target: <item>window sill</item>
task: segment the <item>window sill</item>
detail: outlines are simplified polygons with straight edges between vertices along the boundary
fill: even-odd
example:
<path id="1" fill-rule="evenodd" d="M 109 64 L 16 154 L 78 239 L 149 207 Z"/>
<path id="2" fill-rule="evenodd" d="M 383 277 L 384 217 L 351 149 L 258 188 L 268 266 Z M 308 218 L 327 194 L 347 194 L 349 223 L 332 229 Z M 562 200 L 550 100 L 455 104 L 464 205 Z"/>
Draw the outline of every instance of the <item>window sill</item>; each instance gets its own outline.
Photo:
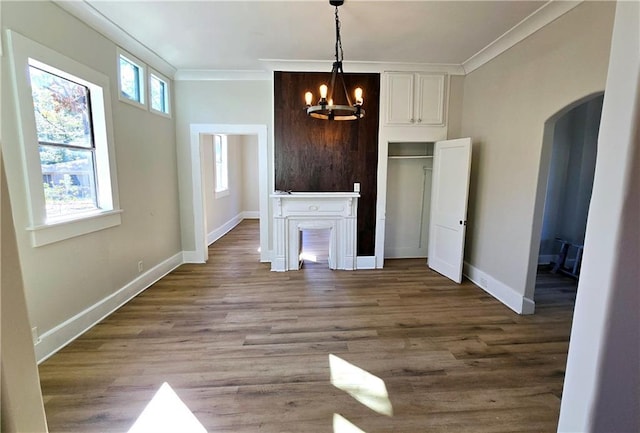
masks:
<path id="1" fill-rule="evenodd" d="M 116 226 L 121 224 L 121 216 L 122 210 L 113 210 L 111 211 L 105 211 L 78 219 L 37 226 L 29 227 L 26 229 L 31 232 L 32 244 L 33 247 L 38 247 L 50 244 L 75 237 L 105 229 Z"/>
<path id="2" fill-rule="evenodd" d="M 146 103 L 142 103 L 134 99 L 131 99 L 126 97 L 119 93 L 119 102 L 123 102 L 136 107 L 145 111 L 147 111 L 147 107 Z"/>
<path id="3" fill-rule="evenodd" d="M 230 192 L 227 188 L 226 190 L 216 191 L 215 190 L 214 196 L 216 199 L 228 196 L 230 195 Z"/>

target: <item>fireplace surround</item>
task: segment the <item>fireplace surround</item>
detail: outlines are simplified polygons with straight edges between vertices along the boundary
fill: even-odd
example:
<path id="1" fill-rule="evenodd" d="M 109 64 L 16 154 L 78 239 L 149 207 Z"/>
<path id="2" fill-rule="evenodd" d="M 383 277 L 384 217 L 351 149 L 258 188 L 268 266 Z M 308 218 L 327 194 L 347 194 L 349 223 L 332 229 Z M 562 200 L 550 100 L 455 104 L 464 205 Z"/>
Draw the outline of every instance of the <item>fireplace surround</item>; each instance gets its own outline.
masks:
<path id="1" fill-rule="evenodd" d="M 294 270 L 298 270 L 300 266 L 301 232 L 305 230 L 324 229 L 330 229 L 329 258 L 329 268 L 340 270 L 356 270 L 357 226 L 357 204 L 360 194 L 353 192 L 292 192 L 290 193 L 275 193 L 270 196 L 273 202 L 273 215 L 274 255 L 272 262 L 271 270 L 280 272 Z"/>

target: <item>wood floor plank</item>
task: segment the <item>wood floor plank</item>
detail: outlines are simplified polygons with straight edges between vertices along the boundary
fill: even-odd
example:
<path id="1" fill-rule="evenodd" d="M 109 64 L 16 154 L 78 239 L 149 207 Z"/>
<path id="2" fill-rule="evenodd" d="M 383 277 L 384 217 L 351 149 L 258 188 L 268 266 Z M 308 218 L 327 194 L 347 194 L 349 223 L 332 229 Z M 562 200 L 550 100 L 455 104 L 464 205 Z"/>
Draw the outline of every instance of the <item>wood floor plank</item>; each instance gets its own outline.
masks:
<path id="1" fill-rule="evenodd" d="M 299 272 L 271 273 L 268 264 L 259 262 L 257 221 L 245 221 L 210 247 L 208 265 L 182 265 L 41 365 L 40 375 L 50 432 L 127 432 L 163 382 L 167 382 L 209 432 L 333 432 L 333 420 L 339 416 L 366 432 L 552 432 L 556 430 L 576 286 L 574 280 L 545 273 L 538 279 L 535 316 L 519 316 L 468 281 L 458 285 L 429 270 L 423 259 L 387 261 L 383 270 L 335 271 L 328 270 L 326 245 L 320 237 L 304 240 L 304 248 L 321 259 L 317 263 L 306 261 Z M 357 398 L 331 384 L 330 354 L 354 368 L 347 376 Z M 378 412 L 360 401 L 391 404 L 392 416 Z M 373 389 L 370 374 L 383 381 L 389 399 Z"/>

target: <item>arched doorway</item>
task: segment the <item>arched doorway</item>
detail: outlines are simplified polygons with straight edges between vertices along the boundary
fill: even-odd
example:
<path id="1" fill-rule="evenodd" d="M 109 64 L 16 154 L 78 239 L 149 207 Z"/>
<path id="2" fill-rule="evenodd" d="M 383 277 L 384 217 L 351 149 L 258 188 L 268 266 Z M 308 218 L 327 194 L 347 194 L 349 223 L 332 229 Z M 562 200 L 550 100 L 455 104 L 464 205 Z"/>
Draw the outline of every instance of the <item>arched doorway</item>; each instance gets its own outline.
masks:
<path id="1" fill-rule="evenodd" d="M 533 236 L 538 238 L 534 239 L 529 271 L 529 287 L 534 287 L 539 266 L 547 266 L 546 270 L 552 270 L 554 274 L 562 274 L 578 278 L 594 175 L 597 150 L 597 142 L 604 94 L 600 92 L 575 101 L 556 113 L 545 122 L 535 214 L 536 228 Z"/>

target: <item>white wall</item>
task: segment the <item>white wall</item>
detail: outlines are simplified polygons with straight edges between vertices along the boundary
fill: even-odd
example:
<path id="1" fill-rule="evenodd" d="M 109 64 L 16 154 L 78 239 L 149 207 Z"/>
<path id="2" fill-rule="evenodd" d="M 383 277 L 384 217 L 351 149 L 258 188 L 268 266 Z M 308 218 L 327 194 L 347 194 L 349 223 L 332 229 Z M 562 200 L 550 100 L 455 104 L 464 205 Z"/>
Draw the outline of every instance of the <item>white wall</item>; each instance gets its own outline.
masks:
<path id="1" fill-rule="evenodd" d="M 465 77 L 464 82 L 461 136 L 471 136 L 474 141 L 466 249 L 467 273 L 485 276 L 488 282 L 487 290 L 500 292 L 508 302 L 532 305 L 535 276 L 528 273 L 537 262 L 542 216 L 542 205 L 536 215 L 537 189 L 545 122 L 552 115 L 575 100 L 604 89 L 615 4 L 606 2 L 585 2 Z M 516 310 L 519 305 L 509 305 Z"/>
<path id="2" fill-rule="evenodd" d="M 3 147 L 20 257 L 24 275 L 25 292 L 31 325 L 37 328 L 42 340 L 35 348 L 39 359 L 86 328 L 108 311 L 91 310 L 98 305 L 115 307 L 120 299 L 112 298 L 121 289 L 127 287 L 139 277 L 137 262 L 143 260 L 145 271 L 163 263 L 181 252 L 175 135 L 174 121 L 118 101 L 116 73 L 117 57 L 115 44 L 50 2 L 3 2 L 2 28 L 14 30 L 29 38 L 108 76 L 111 84 L 112 110 L 120 204 L 123 210 L 122 225 L 37 248 L 32 247 L 26 227 L 29 221 L 16 118 L 12 90 L 2 92 L 2 107 Z M 2 85 L 4 89 L 12 89 L 7 55 L 2 58 Z"/>
<path id="3" fill-rule="evenodd" d="M 640 140 L 640 7 L 639 2 L 619 2 L 617 7 L 611 54 L 598 143 L 599 147 L 585 242 L 583 266 L 577 294 L 558 428 L 559 432 L 594 432 L 623 433 L 640 431 L 640 269 L 639 265 L 640 251 Z"/>
<path id="4" fill-rule="evenodd" d="M 273 131 L 271 130 L 273 121 L 272 85 L 271 81 L 175 81 L 176 116 L 176 129 L 178 156 L 178 177 L 179 181 L 182 245 L 184 251 L 195 251 L 195 237 L 193 207 L 193 194 L 191 174 L 190 145 L 190 124 L 248 124 L 268 126 L 268 160 L 273 162 Z M 273 182 L 273 168 L 269 166 L 268 178 Z M 273 183 L 267 189 L 273 192 Z"/>

